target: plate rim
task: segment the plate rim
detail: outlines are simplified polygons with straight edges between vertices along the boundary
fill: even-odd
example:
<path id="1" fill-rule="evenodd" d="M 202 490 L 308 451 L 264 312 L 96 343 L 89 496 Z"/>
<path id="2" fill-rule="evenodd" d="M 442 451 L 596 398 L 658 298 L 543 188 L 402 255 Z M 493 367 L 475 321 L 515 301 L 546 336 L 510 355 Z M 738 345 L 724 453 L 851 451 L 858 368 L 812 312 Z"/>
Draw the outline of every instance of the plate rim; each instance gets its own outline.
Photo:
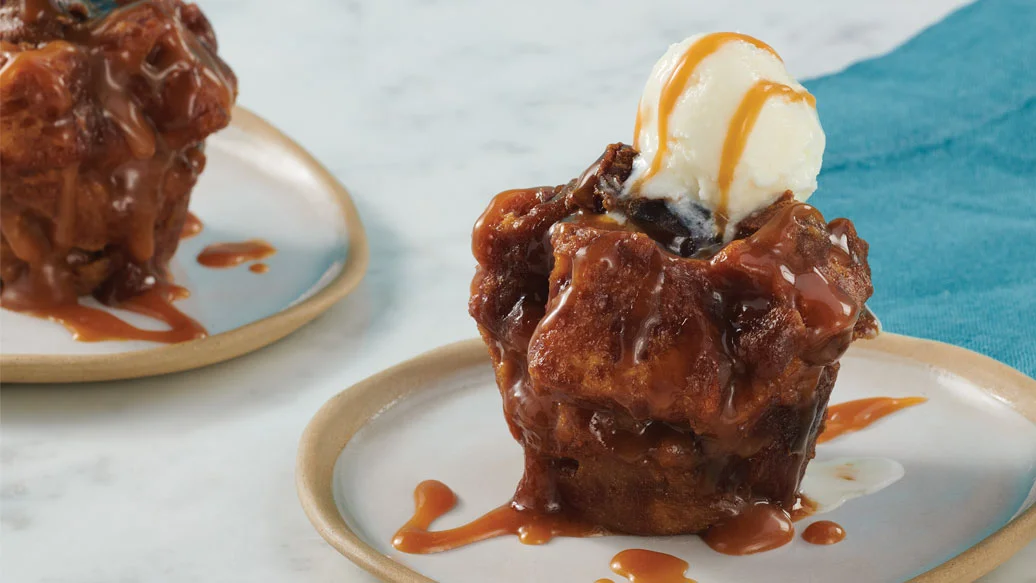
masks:
<path id="1" fill-rule="evenodd" d="M 300 145 L 257 114 L 241 106 L 234 106 L 231 124 L 250 135 L 286 150 L 311 171 L 318 183 L 332 195 L 344 218 L 348 245 L 345 262 L 340 273 L 312 296 L 279 312 L 237 328 L 196 340 L 120 353 L 77 355 L 40 354 L 0 354 L 0 383 L 70 383 L 117 380 L 155 376 L 194 369 L 225 361 L 262 348 L 288 335 L 326 310 L 353 291 L 364 277 L 369 261 L 369 248 L 365 230 L 350 194 L 333 174 Z"/>
<path id="2" fill-rule="evenodd" d="M 384 370 L 335 395 L 320 408 L 308 424 L 300 439 L 296 463 L 296 488 L 303 510 L 322 538 L 357 565 L 383 580 L 396 583 L 431 583 L 435 581 L 377 551 L 348 526 L 338 510 L 333 497 L 332 479 L 337 458 L 358 430 L 382 413 L 423 388 L 461 368 L 490 361 L 483 340 L 475 338 L 442 346 Z M 850 350 L 878 352 L 905 358 L 958 375 L 1005 403 L 1036 424 L 1036 380 L 1001 362 L 964 348 L 936 341 L 883 332 L 876 339 L 855 342 Z M 993 533 L 959 554 L 911 579 L 910 583 L 942 583 L 971 581 L 993 570 L 1036 537 L 1036 504 Z"/>

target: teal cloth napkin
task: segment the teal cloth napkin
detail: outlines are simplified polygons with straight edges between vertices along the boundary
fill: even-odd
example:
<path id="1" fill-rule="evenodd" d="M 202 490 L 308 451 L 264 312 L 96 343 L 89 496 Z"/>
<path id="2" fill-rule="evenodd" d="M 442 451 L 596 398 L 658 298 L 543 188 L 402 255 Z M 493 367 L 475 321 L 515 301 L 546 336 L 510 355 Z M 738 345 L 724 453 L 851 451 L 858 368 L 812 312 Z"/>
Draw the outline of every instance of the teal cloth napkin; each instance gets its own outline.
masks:
<path id="1" fill-rule="evenodd" d="M 954 13 L 888 55 L 855 65 L 842 72 L 804 84 L 816 97 L 827 140 L 824 167 L 813 201 L 828 219 L 847 216 L 870 244 L 875 293 L 869 304 L 888 331 L 943 341 L 981 352 L 1036 377 L 1036 0 L 981 0 Z"/>

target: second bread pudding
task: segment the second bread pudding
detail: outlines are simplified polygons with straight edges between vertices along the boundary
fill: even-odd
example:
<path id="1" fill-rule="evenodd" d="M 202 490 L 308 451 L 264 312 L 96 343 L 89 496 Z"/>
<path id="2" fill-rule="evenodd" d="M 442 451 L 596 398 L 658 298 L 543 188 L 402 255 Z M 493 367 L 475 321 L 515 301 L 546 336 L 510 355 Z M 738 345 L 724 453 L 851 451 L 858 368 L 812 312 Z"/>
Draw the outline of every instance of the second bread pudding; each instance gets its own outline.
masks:
<path id="1" fill-rule="evenodd" d="M 237 92 L 236 77 L 218 55 L 213 28 L 197 6 L 178 0 L 156 0 L 83 3 L 36 0 L 0 5 L 0 200 L 4 208 L 0 226 L 0 300 L 6 308 L 36 312 L 77 305 L 79 296 L 91 294 L 107 304 L 116 304 L 152 289 L 168 279 L 168 264 L 176 250 L 187 215 L 191 191 L 205 166 L 204 139 L 229 124 Z M 104 6 L 114 9 L 106 13 L 90 12 Z"/>
<path id="2" fill-rule="evenodd" d="M 815 208 L 802 202 L 813 190 L 824 144 L 810 96 L 788 77 L 773 50 L 752 38 L 725 33 L 692 38 L 670 49 L 653 73 L 638 115 L 637 147 L 614 144 L 580 177 L 563 186 L 506 191 L 497 196 L 475 226 L 472 243 L 478 264 L 469 308 L 490 351 L 510 430 L 525 450 L 525 471 L 512 503 L 520 510 L 567 514 L 617 532 L 650 535 L 700 532 L 761 502 L 791 511 L 820 430 L 842 355 L 854 339 L 876 333 L 876 323 L 864 305 L 872 292 L 866 245 L 846 218 L 827 222 Z M 711 130 L 716 117 L 730 121 L 719 134 Z"/>

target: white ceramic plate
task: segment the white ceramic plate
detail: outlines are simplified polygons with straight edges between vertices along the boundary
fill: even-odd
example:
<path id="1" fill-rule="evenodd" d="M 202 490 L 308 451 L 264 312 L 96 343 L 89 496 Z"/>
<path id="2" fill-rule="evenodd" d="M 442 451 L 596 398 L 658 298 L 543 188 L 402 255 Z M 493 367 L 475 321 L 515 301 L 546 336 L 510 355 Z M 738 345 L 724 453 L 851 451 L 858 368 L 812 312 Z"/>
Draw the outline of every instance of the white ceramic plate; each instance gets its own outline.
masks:
<path id="1" fill-rule="evenodd" d="M 112 379 L 151 375 L 198 367 L 243 354 L 283 337 L 346 295 L 362 278 L 368 259 L 366 237 L 348 193 L 325 169 L 290 139 L 250 112 L 237 107 L 231 126 L 206 140 L 207 166 L 192 194 L 190 209 L 205 225 L 200 234 L 182 241 L 171 265 L 175 281 L 191 290 L 191 296 L 175 305 L 203 325 L 210 332 L 208 338 L 172 345 L 138 341 L 76 342 L 60 324 L 0 309 L 1 380 L 19 382 L 53 382 Z M 258 238 L 270 242 L 278 251 L 262 261 L 270 267 L 266 274 L 251 273 L 246 264 L 224 269 L 205 268 L 194 259 L 210 243 L 243 241 Z M 118 312 L 121 317 L 142 328 L 157 328 L 162 325 L 131 313 Z"/>
<path id="2" fill-rule="evenodd" d="M 884 334 L 878 340 L 856 343 L 845 358 L 831 402 L 878 396 L 925 396 L 929 402 L 894 414 L 863 430 L 818 446 L 817 459 L 880 456 L 895 459 L 907 469 L 904 478 L 882 491 L 852 501 L 821 517 L 839 522 L 847 531 L 847 539 L 833 546 L 812 546 L 798 538 L 778 550 L 745 557 L 730 557 L 713 552 L 696 537 L 608 537 L 588 539 L 557 539 L 542 547 L 523 546 L 513 536 L 495 539 L 435 555 L 408 555 L 395 551 L 390 544 L 393 533 L 411 516 L 413 488 L 424 479 L 439 479 L 458 493 L 460 505 L 432 525 L 437 530 L 462 524 L 509 500 L 522 470 L 521 450 L 509 435 L 484 347 L 477 341 L 450 346 L 403 364 L 351 388 L 328 403 L 309 424 L 300 447 L 298 483 L 302 504 L 324 538 L 354 561 L 388 581 L 509 582 L 591 582 L 603 577 L 623 581 L 608 570 L 610 559 L 624 548 L 645 548 L 675 555 L 691 563 L 687 575 L 702 583 L 753 581 L 901 581 L 916 577 L 921 581 L 970 581 L 1000 563 L 1036 535 L 1036 509 L 1031 509 L 1036 469 L 1036 381 L 986 357 L 940 343 Z"/>

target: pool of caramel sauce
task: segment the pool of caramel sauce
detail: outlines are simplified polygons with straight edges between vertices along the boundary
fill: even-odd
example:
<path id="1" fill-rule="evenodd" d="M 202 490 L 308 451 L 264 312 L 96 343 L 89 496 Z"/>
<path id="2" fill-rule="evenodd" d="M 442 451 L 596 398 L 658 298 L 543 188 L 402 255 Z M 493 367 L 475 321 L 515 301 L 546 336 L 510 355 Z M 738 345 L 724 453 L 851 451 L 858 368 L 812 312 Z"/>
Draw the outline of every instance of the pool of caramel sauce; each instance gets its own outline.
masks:
<path id="1" fill-rule="evenodd" d="M 563 512 L 549 513 L 519 509 L 512 503 L 501 506 L 462 526 L 440 531 L 430 530 L 433 522 L 453 509 L 457 503 L 457 495 L 441 481 L 427 480 L 418 485 L 414 493 L 415 510 L 411 518 L 394 535 L 392 544 L 399 551 L 415 554 L 439 553 L 498 536 L 516 535 L 523 544 L 541 545 L 556 537 L 585 537 L 611 534 L 601 528 L 569 518 Z M 800 494 L 797 505 L 790 512 L 769 501 L 757 501 L 746 505 L 739 514 L 712 527 L 699 536 L 714 551 L 730 555 L 744 555 L 768 551 L 785 545 L 795 537 L 794 523 L 812 515 L 818 506 L 807 497 Z M 613 571 L 635 583 L 694 583 L 684 575 L 688 563 L 671 555 L 640 549 L 631 549 L 617 554 L 611 564 Z M 878 397 L 831 405 L 828 415 L 829 430 L 834 432 L 826 441 L 848 432 L 862 429 L 886 415 L 925 401 L 921 397 L 903 398 Z M 830 545 L 845 539 L 845 530 L 836 523 L 824 520 L 812 523 L 802 532 L 802 538 L 811 544 Z M 601 578 L 597 583 L 611 581 Z"/>
<path id="2" fill-rule="evenodd" d="M 139 340 L 163 343 L 177 343 L 206 337 L 208 333 L 202 325 L 175 307 L 173 303 L 190 295 L 186 288 L 168 283 L 159 283 L 153 288 L 120 303 L 117 308 L 148 316 L 169 326 L 164 330 L 153 330 L 136 327 L 108 311 L 83 305 L 79 303 L 58 305 L 44 309 L 27 311 L 31 314 L 62 324 L 72 333 L 74 340 L 88 342 L 111 340 Z"/>

